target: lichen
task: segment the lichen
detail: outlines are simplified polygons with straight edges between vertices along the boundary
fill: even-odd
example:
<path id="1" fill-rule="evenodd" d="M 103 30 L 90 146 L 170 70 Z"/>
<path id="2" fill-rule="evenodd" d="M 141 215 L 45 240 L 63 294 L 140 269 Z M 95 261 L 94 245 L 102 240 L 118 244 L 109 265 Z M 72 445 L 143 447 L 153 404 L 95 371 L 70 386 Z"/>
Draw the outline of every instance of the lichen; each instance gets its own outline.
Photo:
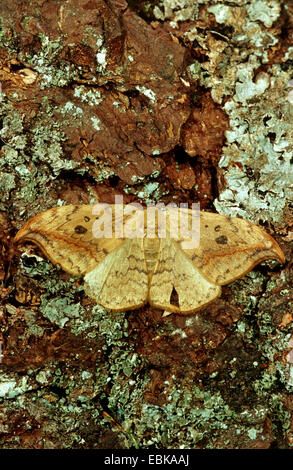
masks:
<path id="1" fill-rule="evenodd" d="M 103 38 L 101 36 L 97 38 L 96 45 L 98 49 L 98 50 L 97 54 L 96 52 L 97 72 L 101 74 L 105 74 L 107 71 L 107 50 L 104 44 Z"/>
<path id="2" fill-rule="evenodd" d="M 263 92 L 264 96 L 260 98 L 254 97 L 253 103 L 246 103 L 250 99 L 248 95 L 242 98 L 237 93 L 235 98 L 225 104 L 225 108 L 230 117 L 230 129 L 227 133 L 227 144 L 223 149 L 223 155 L 219 164 L 225 176 L 226 185 L 215 204 L 218 211 L 222 213 L 239 216 L 257 222 L 264 220 L 281 224 L 283 213 L 287 203 L 293 198 L 293 169 L 292 165 L 293 149 L 290 132 L 291 112 L 289 108 L 290 104 L 280 97 L 281 89 L 285 95 L 285 86 L 288 81 L 288 75 L 280 70 L 277 65 L 270 70 L 272 76 L 268 75 L 266 80 L 270 80 L 270 88 Z M 278 93 L 278 107 L 274 104 Z M 249 174 L 249 167 L 253 172 L 253 178 Z M 236 103 L 241 100 L 242 104 Z M 238 161 L 242 165 L 237 165 Z"/>
<path id="3" fill-rule="evenodd" d="M 13 374 L 9 375 L 1 372 L 0 377 L 0 397 L 4 398 L 13 399 L 17 396 L 23 394 L 32 388 L 28 384 L 28 377 L 19 377 L 17 380 Z"/>
<path id="4" fill-rule="evenodd" d="M 0 188 L 1 200 L 4 201 L 8 200 L 10 196 L 10 191 L 15 188 L 16 184 L 15 183 L 15 177 L 14 175 L 7 172 L 1 172 L 0 177 Z"/>
<path id="5" fill-rule="evenodd" d="M 213 98 L 220 103 L 226 94 L 224 108 L 230 119 L 230 129 L 226 133 L 227 140 L 219 163 L 221 175 L 225 180 L 225 185 L 221 190 L 215 206 L 219 212 L 229 215 L 237 215 L 255 222 L 266 221 L 281 225 L 284 223 L 283 217 L 286 206 L 293 196 L 293 180 L 292 153 L 293 145 L 291 132 L 292 106 L 286 99 L 287 93 L 287 84 L 291 76 L 289 71 L 283 71 L 281 66 L 276 64 L 267 67 L 265 72 L 255 73 L 260 66 L 268 62 L 267 49 L 279 41 L 269 30 L 262 27 L 261 22 L 269 29 L 280 15 L 280 3 L 276 1 L 255 0 L 244 5 L 240 3 L 237 8 L 237 24 L 233 6 L 218 4 L 209 6 L 208 10 L 214 14 L 218 23 L 233 26 L 235 47 L 245 44 L 246 49 L 242 49 L 242 54 L 236 56 L 227 44 L 217 40 L 213 49 L 209 52 L 210 62 L 201 65 L 209 72 L 205 79 L 205 84 L 210 87 Z M 249 49 L 253 43 L 254 49 L 248 54 Z"/>
<path id="6" fill-rule="evenodd" d="M 256 21 L 254 20 L 260 21 L 267 27 L 271 27 L 273 23 L 277 20 L 280 14 L 280 5 L 278 1 L 272 0 L 252 0 L 251 3 L 247 7 L 247 11 L 252 21 Z"/>
<path id="7" fill-rule="evenodd" d="M 96 131 L 100 131 L 101 129 L 102 123 L 100 119 L 96 117 L 92 116 L 94 117 L 91 117 L 91 119 L 92 125 L 95 130 Z"/>
<path id="8" fill-rule="evenodd" d="M 57 299 L 52 299 L 46 302 L 45 305 L 41 306 L 40 310 L 44 316 L 52 322 L 57 324 L 61 329 L 68 322 L 70 318 L 78 318 L 80 315 L 80 304 L 76 303 L 70 304 L 68 298 L 55 298 Z"/>
<path id="9" fill-rule="evenodd" d="M 103 101 L 103 97 L 101 91 L 97 89 L 91 89 L 93 88 L 88 89 L 86 86 L 80 85 L 81 86 L 76 86 L 74 89 L 74 96 L 79 99 L 83 102 L 87 103 L 91 106 L 97 106 Z"/>
<path id="10" fill-rule="evenodd" d="M 14 107 L 14 103 L 5 97 L 1 104 L 0 114 L 3 120 L 0 136 L 4 143 L 2 150 L 3 156 L 0 165 L 1 174 L 9 173 L 9 178 L 0 180 L 0 191 L 5 195 L 3 200 L 9 197 L 12 202 L 12 206 L 18 206 L 20 202 L 26 205 L 30 205 L 31 209 L 40 203 L 46 196 L 50 188 L 47 182 L 52 181 L 64 170 L 71 170 L 77 167 L 76 163 L 64 158 L 62 144 L 65 139 L 64 133 L 60 130 L 60 125 L 52 119 L 48 119 L 52 112 L 46 96 L 42 101 L 38 115 L 28 131 L 24 116 Z M 2 209 L 5 210 L 2 202 Z M 39 170 L 42 165 L 42 171 Z M 50 203 L 50 199 L 46 201 Z"/>
<path id="11" fill-rule="evenodd" d="M 156 19 L 161 20 L 170 20 L 170 25 L 175 28 L 177 27 L 177 23 L 181 21 L 195 20 L 197 16 L 198 10 L 198 6 L 197 1 L 193 0 L 160 0 L 153 10 L 153 13 Z"/>
<path id="12" fill-rule="evenodd" d="M 60 60 L 58 57 L 63 46 L 61 37 L 53 40 L 41 32 L 39 36 L 41 43 L 41 50 L 34 54 L 26 52 L 24 53 L 20 52 L 19 57 L 21 61 L 30 65 L 32 69 L 37 71 L 41 77 L 41 88 L 44 88 L 54 86 L 63 87 L 73 80 L 78 78 L 79 72 L 73 65 L 64 60 Z"/>

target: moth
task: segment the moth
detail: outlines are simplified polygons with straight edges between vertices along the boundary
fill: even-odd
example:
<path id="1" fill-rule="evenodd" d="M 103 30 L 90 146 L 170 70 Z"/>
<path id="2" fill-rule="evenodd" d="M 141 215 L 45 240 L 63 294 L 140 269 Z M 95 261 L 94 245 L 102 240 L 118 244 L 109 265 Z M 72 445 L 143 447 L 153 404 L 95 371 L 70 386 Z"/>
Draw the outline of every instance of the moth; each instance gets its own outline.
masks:
<path id="1" fill-rule="evenodd" d="M 38 246 L 52 263 L 60 265 L 63 270 L 77 276 L 84 276 L 86 293 L 98 303 L 108 310 L 121 311 L 139 308 L 147 303 L 154 307 L 179 314 L 190 314 L 202 308 L 221 295 L 221 286 L 233 281 L 249 272 L 255 265 L 266 259 L 274 259 L 281 263 L 285 261 L 284 254 L 275 240 L 258 226 L 239 218 L 200 211 L 199 223 L 200 233 L 199 246 L 190 248 L 183 236 L 170 237 L 170 225 L 166 228 L 166 237 L 148 236 L 144 227 L 141 237 L 107 236 L 98 238 L 94 236 L 94 228 L 104 214 L 96 214 L 92 205 L 68 205 L 50 209 L 29 220 L 17 234 L 14 243 L 32 242 Z M 122 216 L 112 205 L 113 213 L 112 228 Z M 123 227 L 132 223 L 133 214 L 129 213 L 123 220 Z"/>

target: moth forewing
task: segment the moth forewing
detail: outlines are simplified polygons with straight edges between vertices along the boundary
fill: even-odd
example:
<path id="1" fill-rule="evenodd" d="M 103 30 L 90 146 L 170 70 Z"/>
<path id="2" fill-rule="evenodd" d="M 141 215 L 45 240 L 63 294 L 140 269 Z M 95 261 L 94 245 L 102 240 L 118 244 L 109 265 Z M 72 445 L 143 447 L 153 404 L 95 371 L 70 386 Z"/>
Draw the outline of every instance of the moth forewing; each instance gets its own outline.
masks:
<path id="1" fill-rule="evenodd" d="M 259 227 L 249 222 L 239 218 L 228 217 L 217 214 L 201 212 L 200 225 L 200 244 L 198 248 L 193 250 L 190 249 L 184 250 L 186 254 L 205 279 L 218 285 L 223 285 L 233 281 L 238 278 L 243 276 L 252 269 L 257 264 L 266 259 L 275 259 L 280 262 L 284 262 L 284 255 L 274 239 Z"/>

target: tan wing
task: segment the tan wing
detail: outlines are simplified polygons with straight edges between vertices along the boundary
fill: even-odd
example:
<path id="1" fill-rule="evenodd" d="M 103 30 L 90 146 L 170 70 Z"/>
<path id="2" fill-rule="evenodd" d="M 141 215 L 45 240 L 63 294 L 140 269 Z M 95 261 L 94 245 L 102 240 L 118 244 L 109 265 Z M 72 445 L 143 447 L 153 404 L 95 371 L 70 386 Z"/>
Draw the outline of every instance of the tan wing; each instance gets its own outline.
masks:
<path id="1" fill-rule="evenodd" d="M 175 242 L 167 238 L 161 240 L 160 249 L 156 266 L 150 282 L 149 301 L 152 306 L 167 310 L 167 311 L 176 312 L 183 314 L 191 313 L 199 309 L 219 296 L 221 292 L 221 288 L 211 283 L 204 278 Z M 177 305 L 172 302 L 172 295 L 176 291 L 178 301 Z"/>
<path id="2" fill-rule="evenodd" d="M 282 263 L 286 260 L 282 251 L 275 240 L 258 226 L 240 218 L 228 217 L 221 215 L 212 213 L 200 212 L 200 246 L 195 249 L 184 249 L 185 254 L 192 260 L 194 265 L 206 279 L 218 285 L 224 285 L 244 275 L 252 269 L 257 264 L 266 259 L 274 259 Z"/>
<path id="3" fill-rule="evenodd" d="M 120 311 L 138 308 L 147 302 L 148 292 L 148 278 L 143 246 L 143 239 L 128 239 L 122 246 L 111 253 L 92 271 L 85 275 L 85 292 L 99 304 L 110 310 Z"/>
<path id="4" fill-rule="evenodd" d="M 125 241 L 120 238 L 95 238 L 92 231 L 94 222 L 97 220 L 98 216 L 92 213 L 95 205 L 66 205 L 68 206 L 55 207 L 40 214 L 28 221 L 15 237 L 14 242 L 17 243 L 28 241 L 35 243 L 54 264 L 59 264 L 66 271 L 74 275 L 82 275 L 90 271 L 110 253 Z"/>

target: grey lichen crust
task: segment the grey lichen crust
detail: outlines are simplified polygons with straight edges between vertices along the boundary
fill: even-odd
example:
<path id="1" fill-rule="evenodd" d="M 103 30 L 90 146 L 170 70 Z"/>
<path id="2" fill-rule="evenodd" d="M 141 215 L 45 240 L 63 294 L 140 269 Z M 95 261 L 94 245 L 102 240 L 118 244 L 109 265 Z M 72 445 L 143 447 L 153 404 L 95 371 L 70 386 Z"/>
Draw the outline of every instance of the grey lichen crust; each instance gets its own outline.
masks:
<path id="1" fill-rule="evenodd" d="M 231 215 L 237 215 L 257 222 L 261 219 L 281 225 L 285 223 L 286 208 L 293 199 L 293 157 L 292 124 L 293 108 L 288 99 L 288 91 L 289 74 L 276 65 L 268 69 L 267 73 L 259 73 L 254 82 L 252 80 L 252 70 L 246 64 L 238 74 L 238 78 L 244 80 L 236 82 L 236 95 L 225 104 L 225 109 L 230 117 L 230 129 L 227 133 L 227 143 L 223 149 L 223 156 L 219 163 L 226 185 L 220 193 L 219 197 L 215 204 L 218 211 Z"/>
<path id="2" fill-rule="evenodd" d="M 224 5 L 217 3 L 207 9 L 214 14 L 218 24 L 232 27 L 234 32 L 230 38 L 219 37 L 214 43 L 214 47 L 207 53 L 211 61 L 202 67 L 210 73 L 205 79 L 205 85 L 211 87 L 212 97 L 221 104 L 225 96 L 224 108 L 230 118 L 230 129 L 226 133 L 227 139 L 219 165 L 219 181 L 225 181 L 224 185 L 220 184 L 220 194 L 214 205 L 219 212 L 229 215 L 238 215 L 254 222 L 267 221 L 283 227 L 286 222 L 287 209 L 293 197 L 293 155 L 292 126 L 293 106 L 289 99 L 289 86 L 293 68 L 285 66 L 286 62 L 291 62 L 293 50 L 291 46 L 284 54 L 279 64 L 267 65 L 269 61 L 268 54 L 270 49 L 278 44 L 277 29 L 271 28 L 280 17 L 282 9 L 284 16 L 288 9 L 287 3 L 276 0 L 235 1 L 232 6 L 228 2 Z M 265 71 L 258 71 L 261 67 L 265 67 Z"/>

